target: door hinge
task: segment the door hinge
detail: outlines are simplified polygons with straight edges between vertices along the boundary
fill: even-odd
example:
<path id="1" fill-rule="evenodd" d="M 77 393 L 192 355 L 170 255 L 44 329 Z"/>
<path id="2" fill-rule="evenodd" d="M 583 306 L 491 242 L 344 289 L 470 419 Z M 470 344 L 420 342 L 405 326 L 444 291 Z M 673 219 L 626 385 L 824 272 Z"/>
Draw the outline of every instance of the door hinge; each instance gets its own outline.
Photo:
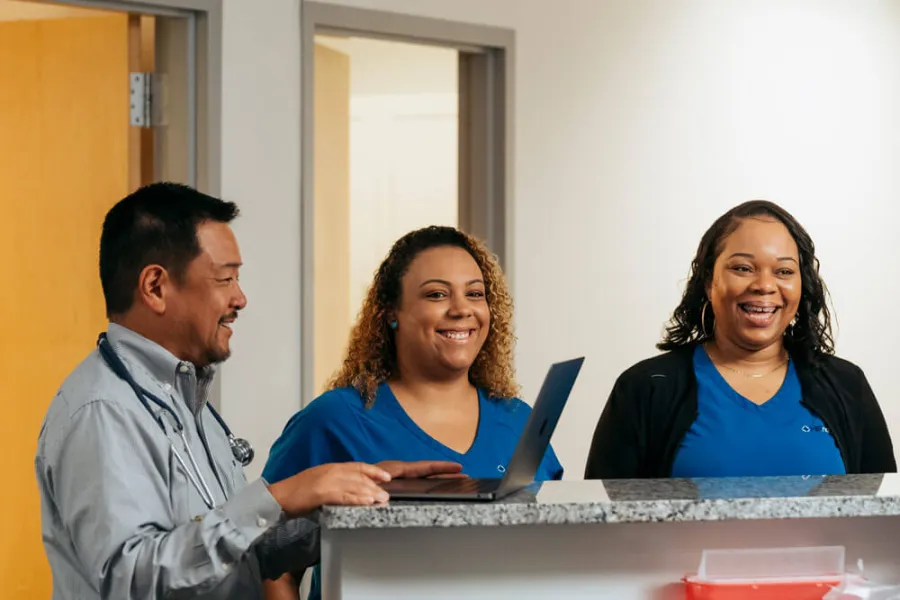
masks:
<path id="1" fill-rule="evenodd" d="M 145 73 L 138 72 L 129 74 L 130 125 L 140 127 L 152 127 L 156 124 L 154 118 L 154 98 L 156 91 L 154 87 L 154 78 L 152 73 Z"/>

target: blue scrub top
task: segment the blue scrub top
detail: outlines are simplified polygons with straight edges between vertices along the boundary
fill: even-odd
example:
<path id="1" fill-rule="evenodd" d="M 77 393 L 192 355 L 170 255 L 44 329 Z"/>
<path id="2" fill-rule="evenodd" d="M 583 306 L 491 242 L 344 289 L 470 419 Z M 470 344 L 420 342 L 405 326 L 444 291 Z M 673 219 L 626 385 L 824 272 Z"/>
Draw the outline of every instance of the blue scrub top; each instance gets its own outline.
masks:
<path id="1" fill-rule="evenodd" d="M 274 483 L 308 468 L 326 463 L 356 461 L 375 463 L 386 460 L 416 461 L 425 460 L 451 461 L 461 463 L 465 474 L 474 478 L 495 478 L 503 476 L 531 410 L 530 406 L 518 399 L 506 400 L 490 399 L 479 389 L 479 422 L 473 445 L 464 453 L 459 453 L 437 441 L 420 428 L 406 413 L 387 384 L 383 383 L 378 388 L 374 404 L 367 410 L 359 393 L 354 388 L 340 388 L 324 393 L 290 419 L 281 435 L 272 447 L 262 476 L 268 481 Z M 564 471 L 551 446 L 547 451 L 535 477 L 537 481 L 560 479 Z"/>
<path id="2" fill-rule="evenodd" d="M 470 448 L 464 453 L 459 453 L 437 441 L 420 428 L 405 412 L 386 382 L 378 387 L 374 404 L 367 410 L 358 391 L 352 388 L 339 388 L 324 393 L 290 419 L 280 437 L 273 445 L 262 476 L 272 484 L 308 468 L 326 463 L 356 461 L 374 463 L 386 460 L 418 461 L 423 460 L 450 461 L 460 463 L 464 474 L 474 478 L 502 478 L 531 410 L 530 406 L 518 399 L 506 400 L 491 400 L 479 389 L 479 421 L 475 438 Z M 535 477 L 537 481 L 562 479 L 563 469 L 552 448 L 549 446 Z M 313 572 L 309 600 L 319 600 L 321 593 L 319 570 L 317 566 Z"/>
<path id="3" fill-rule="evenodd" d="M 786 376 L 780 388 L 770 400 L 759 406 L 737 393 L 720 374 L 701 345 L 694 352 L 693 361 L 698 387 L 698 416 L 681 443 L 673 465 L 672 477 L 698 478 L 707 477 L 790 476 L 845 475 L 845 466 L 834 439 L 822 420 L 801 404 L 802 390 L 793 361 L 789 362 Z M 809 485 L 814 485 L 816 478 L 811 478 Z"/>

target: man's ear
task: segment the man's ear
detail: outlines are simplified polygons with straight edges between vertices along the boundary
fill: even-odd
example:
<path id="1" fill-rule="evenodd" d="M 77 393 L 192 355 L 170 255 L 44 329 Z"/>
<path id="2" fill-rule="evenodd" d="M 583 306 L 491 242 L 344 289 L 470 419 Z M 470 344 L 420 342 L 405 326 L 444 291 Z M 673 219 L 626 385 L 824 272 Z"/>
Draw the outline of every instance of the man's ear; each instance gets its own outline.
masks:
<path id="1" fill-rule="evenodd" d="M 149 308 L 156 314 L 161 315 L 165 313 L 167 296 L 169 289 L 173 282 L 167 270 L 163 267 L 159 265 L 148 265 L 141 272 L 139 276 L 137 295 L 137 299 Z"/>

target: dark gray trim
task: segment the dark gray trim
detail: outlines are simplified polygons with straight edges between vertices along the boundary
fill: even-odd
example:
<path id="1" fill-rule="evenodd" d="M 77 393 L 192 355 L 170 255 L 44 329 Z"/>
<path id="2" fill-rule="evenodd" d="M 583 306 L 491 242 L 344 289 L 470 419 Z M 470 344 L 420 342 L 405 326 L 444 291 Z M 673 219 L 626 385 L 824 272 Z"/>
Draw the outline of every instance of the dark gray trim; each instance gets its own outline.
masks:
<path id="1" fill-rule="evenodd" d="M 495 49 L 475 54 L 459 52 L 459 227 L 485 241 L 498 256 L 505 269 L 508 255 L 506 245 L 506 180 L 502 175 L 508 171 L 505 133 L 509 125 L 504 115 L 506 103 L 505 74 L 505 52 Z"/>
<path id="2" fill-rule="evenodd" d="M 361 36 L 399 40 L 407 42 L 447 46 L 457 48 L 510 48 L 514 42 L 514 32 L 510 30 L 462 22 L 422 17 L 393 12 L 371 10 L 303 0 L 303 20 L 311 23 L 315 33 L 329 33 L 336 32 Z"/>

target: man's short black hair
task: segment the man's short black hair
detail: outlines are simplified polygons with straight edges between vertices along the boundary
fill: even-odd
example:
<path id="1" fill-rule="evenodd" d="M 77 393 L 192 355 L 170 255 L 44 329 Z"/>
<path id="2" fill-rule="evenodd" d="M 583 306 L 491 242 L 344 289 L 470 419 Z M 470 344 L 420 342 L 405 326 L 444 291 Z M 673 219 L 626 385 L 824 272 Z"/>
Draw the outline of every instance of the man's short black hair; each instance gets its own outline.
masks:
<path id="1" fill-rule="evenodd" d="M 140 273 L 148 265 L 157 264 L 165 268 L 176 281 L 181 281 L 188 265 L 201 251 L 197 235 L 197 226 L 205 222 L 229 223 L 240 214 L 236 204 L 211 197 L 185 185 L 167 182 L 150 184 L 135 191 L 117 203 L 107 214 L 104 220 L 100 243 L 100 275 L 108 316 L 124 313 L 131 308 Z"/>

